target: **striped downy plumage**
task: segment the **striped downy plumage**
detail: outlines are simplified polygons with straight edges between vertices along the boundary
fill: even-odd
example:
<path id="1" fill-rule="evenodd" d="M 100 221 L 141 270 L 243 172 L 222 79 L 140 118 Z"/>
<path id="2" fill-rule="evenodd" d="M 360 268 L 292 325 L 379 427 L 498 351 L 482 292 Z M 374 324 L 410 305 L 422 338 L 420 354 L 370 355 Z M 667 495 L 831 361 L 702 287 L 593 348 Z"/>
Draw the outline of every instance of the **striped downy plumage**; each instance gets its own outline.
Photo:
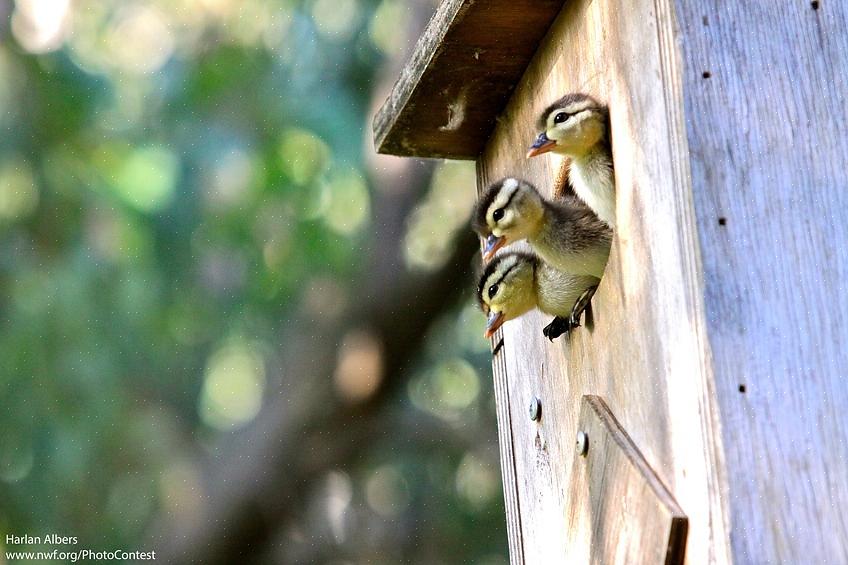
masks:
<path id="1" fill-rule="evenodd" d="M 540 133 L 528 152 L 527 157 L 536 156 L 550 151 L 570 158 L 569 181 L 575 192 L 601 219 L 614 229 L 616 217 L 615 198 L 615 184 L 609 133 L 609 118 L 608 109 L 590 96 L 580 93 L 572 93 L 564 96 L 546 108 L 539 117 L 537 127 Z"/>
<path id="2" fill-rule="evenodd" d="M 559 323 L 555 321 L 542 332 L 551 339 L 570 329 L 579 325 L 579 316 L 587 306 L 599 278 L 586 275 L 574 275 L 559 270 L 549 265 L 533 254 L 522 252 L 506 252 L 498 255 L 485 267 L 478 284 L 477 295 L 481 307 L 488 315 L 485 337 L 490 337 L 503 323 L 516 318 L 535 308 L 561 319 Z M 555 331 L 548 330 L 553 326 Z"/>
<path id="3" fill-rule="evenodd" d="M 485 252 L 486 259 L 491 258 L 498 249 L 513 242 L 527 239 L 536 254 L 553 267 L 575 275 L 589 275 L 601 278 L 607 261 L 612 237 L 612 230 L 586 206 L 571 194 L 552 202 L 541 196 L 533 185 L 520 179 L 506 178 L 490 185 L 483 193 L 476 206 L 472 221 L 474 230 L 487 240 Z"/>

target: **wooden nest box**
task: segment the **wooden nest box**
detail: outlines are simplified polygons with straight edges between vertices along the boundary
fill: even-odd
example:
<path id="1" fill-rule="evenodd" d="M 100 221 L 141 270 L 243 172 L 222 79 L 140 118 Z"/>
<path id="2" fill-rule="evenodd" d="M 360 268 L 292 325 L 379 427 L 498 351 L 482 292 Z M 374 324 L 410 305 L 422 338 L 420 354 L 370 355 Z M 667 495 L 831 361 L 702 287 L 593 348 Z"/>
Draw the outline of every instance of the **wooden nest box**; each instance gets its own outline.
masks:
<path id="1" fill-rule="evenodd" d="M 374 123 L 377 150 L 397 155 L 477 160 L 478 189 L 505 175 L 524 177 L 549 195 L 560 169 L 554 156 L 525 159 L 539 111 L 566 92 L 583 91 L 609 104 L 617 196 L 617 229 L 605 274 L 594 300 L 594 324 L 551 344 L 540 333 L 547 320 L 537 312 L 508 323 L 502 330 L 503 345 L 493 359 L 511 563 L 848 563 L 848 423 L 848 184 L 845 179 L 848 162 L 848 42 L 848 4 L 831 0 L 757 3 L 710 0 L 444 0 Z M 574 448 L 578 433 L 588 448 L 583 454 Z"/>

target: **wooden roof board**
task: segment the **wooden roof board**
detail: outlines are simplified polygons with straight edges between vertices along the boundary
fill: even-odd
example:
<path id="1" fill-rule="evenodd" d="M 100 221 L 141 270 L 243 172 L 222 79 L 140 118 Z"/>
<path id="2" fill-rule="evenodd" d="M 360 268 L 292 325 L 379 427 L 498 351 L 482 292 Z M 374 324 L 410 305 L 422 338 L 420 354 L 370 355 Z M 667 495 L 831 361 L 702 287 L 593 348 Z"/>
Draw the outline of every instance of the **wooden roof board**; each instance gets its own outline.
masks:
<path id="1" fill-rule="evenodd" d="M 378 153 L 433 158 L 476 159 L 501 112 L 551 24 L 561 10 L 565 0 L 444 0 L 429 23 L 388 98 L 376 115 L 373 124 L 375 145 Z"/>

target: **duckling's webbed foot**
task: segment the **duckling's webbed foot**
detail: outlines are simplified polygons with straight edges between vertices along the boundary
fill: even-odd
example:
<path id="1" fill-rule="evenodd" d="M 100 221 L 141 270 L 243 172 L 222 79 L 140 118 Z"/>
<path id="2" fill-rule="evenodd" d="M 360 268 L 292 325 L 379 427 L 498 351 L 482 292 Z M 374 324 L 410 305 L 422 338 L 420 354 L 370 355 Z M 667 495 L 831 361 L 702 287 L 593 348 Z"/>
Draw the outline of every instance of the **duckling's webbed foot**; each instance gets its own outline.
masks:
<path id="1" fill-rule="evenodd" d="M 558 316 L 553 319 L 550 324 L 549 324 L 543 328 L 543 335 L 551 341 L 552 341 L 564 333 L 569 333 L 573 328 L 579 327 L 579 323 L 575 324 L 573 322 L 570 318 L 560 317 Z"/>
<path id="2" fill-rule="evenodd" d="M 580 327 L 580 318 L 584 312 L 591 308 L 591 300 L 595 293 L 599 285 L 595 285 L 590 287 L 584 291 L 575 303 L 571 311 L 570 320 L 573 327 Z"/>

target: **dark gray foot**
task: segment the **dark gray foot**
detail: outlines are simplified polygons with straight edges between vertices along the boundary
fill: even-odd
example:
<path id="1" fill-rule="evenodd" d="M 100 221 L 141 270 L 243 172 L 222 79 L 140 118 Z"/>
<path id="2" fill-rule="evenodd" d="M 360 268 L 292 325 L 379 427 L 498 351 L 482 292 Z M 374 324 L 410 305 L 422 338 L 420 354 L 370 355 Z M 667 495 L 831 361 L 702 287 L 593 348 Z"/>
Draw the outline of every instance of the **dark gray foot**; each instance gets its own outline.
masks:
<path id="1" fill-rule="evenodd" d="M 579 327 L 579 323 L 575 324 L 572 319 L 557 316 L 553 319 L 550 324 L 549 324 L 543 328 L 543 335 L 551 341 L 552 341 L 563 334 L 569 332 L 575 328 Z"/>
<path id="2" fill-rule="evenodd" d="M 591 300 L 595 293 L 598 287 L 595 285 L 584 291 L 573 306 L 570 317 L 571 324 L 575 327 L 580 327 L 580 318 L 584 312 L 591 308 Z"/>

